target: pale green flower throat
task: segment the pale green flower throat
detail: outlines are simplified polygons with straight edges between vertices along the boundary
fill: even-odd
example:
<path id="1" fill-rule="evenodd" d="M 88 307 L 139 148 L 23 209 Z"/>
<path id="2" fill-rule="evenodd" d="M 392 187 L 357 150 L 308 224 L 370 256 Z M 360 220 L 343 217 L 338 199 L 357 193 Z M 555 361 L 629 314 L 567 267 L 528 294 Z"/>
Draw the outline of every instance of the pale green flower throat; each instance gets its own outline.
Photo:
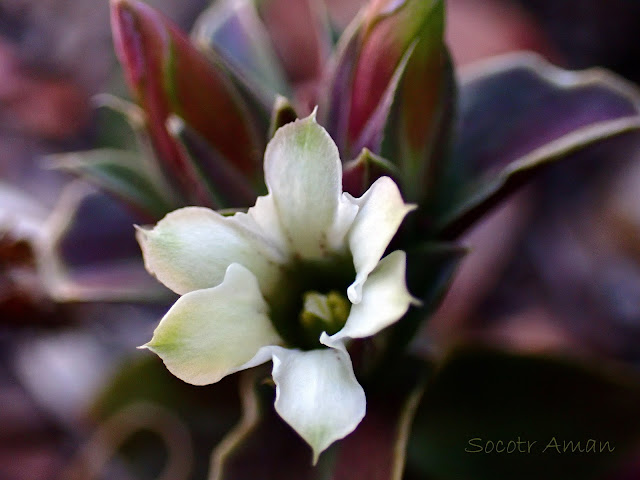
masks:
<path id="1" fill-rule="evenodd" d="M 287 268 L 286 287 L 277 291 L 277 295 L 267 297 L 266 299 L 271 308 L 270 316 L 274 326 L 289 346 L 306 350 L 325 348 L 319 341 L 322 332 L 332 335 L 340 331 L 346 324 L 351 308 L 351 304 L 346 295 L 347 287 L 355 276 L 351 255 L 333 256 L 314 262 L 295 262 Z"/>
<path id="2" fill-rule="evenodd" d="M 344 295 L 334 290 L 325 295 L 315 291 L 309 291 L 305 293 L 303 297 L 304 301 L 303 309 L 299 316 L 300 322 L 305 329 L 314 331 L 320 329 L 330 335 L 334 334 L 341 330 L 346 323 L 351 307 L 351 303 Z"/>

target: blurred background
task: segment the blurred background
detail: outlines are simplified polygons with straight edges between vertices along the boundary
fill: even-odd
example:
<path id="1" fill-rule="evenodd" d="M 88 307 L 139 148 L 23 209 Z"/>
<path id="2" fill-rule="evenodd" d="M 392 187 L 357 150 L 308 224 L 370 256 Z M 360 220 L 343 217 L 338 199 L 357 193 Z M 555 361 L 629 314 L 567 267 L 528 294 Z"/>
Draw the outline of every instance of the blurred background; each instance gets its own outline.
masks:
<path id="1" fill-rule="evenodd" d="M 45 154 L 92 148 L 101 132 L 91 98 L 100 91 L 128 96 L 111 41 L 107 0 L 0 0 L 0 180 L 28 195 L 28 199 L 3 192 L 4 214 L 0 212 L 0 480 L 28 480 L 69 478 L 157 478 L 165 463 L 153 453 L 165 448 L 152 435 L 126 451 L 138 458 L 148 458 L 149 468 L 142 471 L 110 459 L 126 433 L 121 426 L 133 423 L 174 444 L 169 459 L 171 478 L 203 478 L 208 464 L 200 461 L 239 417 L 235 379 L 225 379 L 215 391 L 182 385 L 134 347 L 145 342 L 165 307 L 133 304 L 59 304 L 49 299 L 35 272 L 33 253 L 6 211 L 21 211 L 20 228 L 26 231 L 45 219 L 71 178 L 45 167 Z M 422 335 L 424 348 L 442 349 L 465 338 L 519 351 L 546 352 L 609 361 L 638 369 L 640 362 L 640 169 L 636 145 L 623 138 L 551 169 L 512 198 L 464 239 L 472 249 L 443 304 Z M 536 51 L 557 64 L 570 68 L 605 66 L 633 81 L 640 81 L 640 2 L 627 0 L 448 0 L 447 40 L 458 68 L 496 54 L 525 49 Z M 208 2 L 204 0 L 147 0 L 188 31 Z M 345 26 L 363 2 L 359 0 L 329 0 L 335 21 Z M 128 398 L 157 399 L 165 391 L 180 393 L 142 411 Z M 631 459 L 615 479 L 640 478 L 640 460 Z M 209 400 L 225 391 L 229 404 L 221 405 L 214 418 L 206 416 Z M 93 455 L 95 471 L 86 473 L 77 467 L 84 455 Z M 194 433 L 196 442 L 190 441 L 185 425 Z"/>

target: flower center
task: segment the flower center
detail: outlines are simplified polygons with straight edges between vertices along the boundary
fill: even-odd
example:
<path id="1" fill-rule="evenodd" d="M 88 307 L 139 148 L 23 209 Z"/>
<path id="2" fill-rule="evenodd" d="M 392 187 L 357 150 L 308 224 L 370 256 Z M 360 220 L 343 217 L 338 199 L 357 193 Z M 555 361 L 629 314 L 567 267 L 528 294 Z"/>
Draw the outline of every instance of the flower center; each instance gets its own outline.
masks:
<path id="1" fill-rule="evenodd" d="M 332 335 L 342 329 L 346 322 L 351 308 L 351 304 L 347 298 L 337 291 L 334 290 L 325 295 L 315 291 L 308 291 L 303 295 L 304 303 L 303 308 L 299 316 L 299 320 L 305 332 L 309 334 L 310 339 L 318 339 L 322 332 Z"/>
<path id="2" fill-rule="evenodd" d="M 319 340 L 322 331 L 331 335 L 341 330 L 346 322 L 352 305 L 346 296 L 347 288 L 355 278 L 355 272 L 350 254 L 339 257 L 335 257 L 322 262 L 297 262 L 288 269 L 288 274 L 277 294 L 267 298 L 271 310 L 270 317 L 275 327 L 288 346 L 305 350 L 310 350 L 323 347 Z"/>

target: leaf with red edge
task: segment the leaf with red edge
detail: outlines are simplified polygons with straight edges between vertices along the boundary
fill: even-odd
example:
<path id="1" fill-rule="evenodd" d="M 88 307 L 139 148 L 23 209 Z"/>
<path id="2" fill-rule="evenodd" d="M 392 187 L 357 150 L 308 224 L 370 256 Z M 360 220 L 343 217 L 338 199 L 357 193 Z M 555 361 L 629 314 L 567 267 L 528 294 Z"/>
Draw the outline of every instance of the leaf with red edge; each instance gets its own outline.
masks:
<path id="1" fill-rule="evenodd" d="M 259 188 L 253 188 L 249 180 L 234 169 L 226 162 L 219 152 L 180 118 L 176 116 L 171 116 L 168 121 L 168 129 L 179 144 L 181 149 L 189 159 L 200 179 L 202 184 L 207 188 L 217 209 L 250 207 L 255 203 L 257 194 L 266 193 L 266 187 Z"/>
<path id="2" fill-rule="evenodd" d="M 387 160 L 373 153 L 365 147 L 357 158 L 345 164 L 343 168 L 343 190 L 356 197 L 362 196 L 374 182 L 379 178 L 383 176 L 388 176 L 395 179 L 400 175 L 397 167 Z"/>
<path id="3" fill-rule="evenodd" d="M 401 168 L 400 182 L 405 198 L 417 202 L 431 180 L 433 166 L 441 155 L 452 119 L 454 88 L 453 74 L 448 55 L 443 43 L 444 5 L 440 0 L 418 1 L 379 0 L 372 2 L 362 16 L 353 22 L 339 48 L 332 78 L 326 115 L 329 130 L 334 135 L 344 155 L 349 156 L 365 147 L 388 159 Z"/>
<path id="4" fill-rule="evenodd" d="M 171 113 L 176 113 L 217 149 L 230 164 L 243 174 L 252 179 L 261 177 L 261 158 L 266 140 L 266 132 L 261 132 L 240 94 L 220 64 L 212 64 L 208 58 L 191 45 L 187 36 L 163 16 L 147 5 L 133 0 L 114 0 L 112 4 L 112 23 L 116 50 L 125 70 L 128 82 L 137 100 L 145 112 L 153 144 L 166 168 L 166 174 L 177 181 L 182 190 L 191 194 L 193 200 L 207 205 L 210 201 L 187 159 L 167 130 L 166 121 Z"/>
<path id="5" fill-rule="evenodd" d="M 331 41 L 327 13 L 322 2 L 310 0 L 264 0 L 257 2 L 258 12 L 265 26 L 288 81 L 292 88 L 302 115 L 310 113 L 317 103 L 317 91 L 323 76 L 325 64 L 331 50 Z"/>
<path id="6" fill-rule="evenodd" d="M 402 173 L 400 181 L 406 200 L 422 203 L 436 185 L 443 171 L 451 143 L 455 117 L 456 85 L 453 68 L 447 49 L 442 45 L 426 54 L 421 47 L 425 41 L 419 42 L 408 60 L 393 97 L 392 104 L 382 125 L 373 125 L 374 130 L 381 139 L 380 151 L 382 155 L 397 162 Z"/>
<path id="7" fill-rule="evenodd" d="M 245 81 L 252 84 L 255 89 L 266 91 L 271 96 L 277 93 L 283 95 L 289 95 L 290 91 L 283 68 L 278 58 L 266 27 L 260 18 L 254 0 L 228 1 L 217 1 L 203 13 L 199 17 L 192 32 L 193 38 L 198 45 L 205 46 L 219 53 L 229 64 L 239 72 L 239 76 Z"/>
<path id="8" fill-rule="evenodd" d="M 423 57 L 428 62 L 433 56 L 433 51 L 439 52 L 442 44 L 444 18 L 442 1 L 436 0 L 378 0 L 372 2 L 366 12 L 360 39 L 361 48 L 353 79 L 351 105 L 348 130 L 350 141 L 355 141 L 360 136 L 372 114 L 382 99 L 391 80 L 404 55 L 416 41 L 416 58 Z"/>

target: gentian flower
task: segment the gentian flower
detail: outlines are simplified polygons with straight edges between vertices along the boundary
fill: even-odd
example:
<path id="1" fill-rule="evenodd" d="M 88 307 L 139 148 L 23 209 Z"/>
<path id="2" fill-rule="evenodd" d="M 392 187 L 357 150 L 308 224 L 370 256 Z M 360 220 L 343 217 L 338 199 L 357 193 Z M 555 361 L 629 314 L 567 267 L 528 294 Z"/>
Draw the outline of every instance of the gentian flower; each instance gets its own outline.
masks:
<path id="1" fill-rule="evenodd" d="M 151 230 L 139 229 L 138 236 L 148 271 L 181 296 L 161 321 L 150 342 L 143 346 L 159 355 L 173 375 L 195 385 L 211 384 L 230 374 L 272 360 L 276 391 L 275 410 L 313 448 L 314 464 L 323 450 L 355 429 L 365 415 L 366 403 L 364 391 L 355 376 L 347 347 L 351 340 L 369 337 L 400 319 L 415 300 L 408 292 L 405 279 L 406 254 L 397 250 L 381 258 L 404 218 L 415 206 L 405 204 L 395 183 L 388 177 L 379 178 L 359 199 L 342 192 L 342 172 L 338 149 L 328 134 L 316 121 L 315 114 L 279 128 L 266 149 L 264 167 L 268 195 L 259 198 L 250 210 L 227 216 L 206 208 L 186 207 L 170 213 Z"/>

